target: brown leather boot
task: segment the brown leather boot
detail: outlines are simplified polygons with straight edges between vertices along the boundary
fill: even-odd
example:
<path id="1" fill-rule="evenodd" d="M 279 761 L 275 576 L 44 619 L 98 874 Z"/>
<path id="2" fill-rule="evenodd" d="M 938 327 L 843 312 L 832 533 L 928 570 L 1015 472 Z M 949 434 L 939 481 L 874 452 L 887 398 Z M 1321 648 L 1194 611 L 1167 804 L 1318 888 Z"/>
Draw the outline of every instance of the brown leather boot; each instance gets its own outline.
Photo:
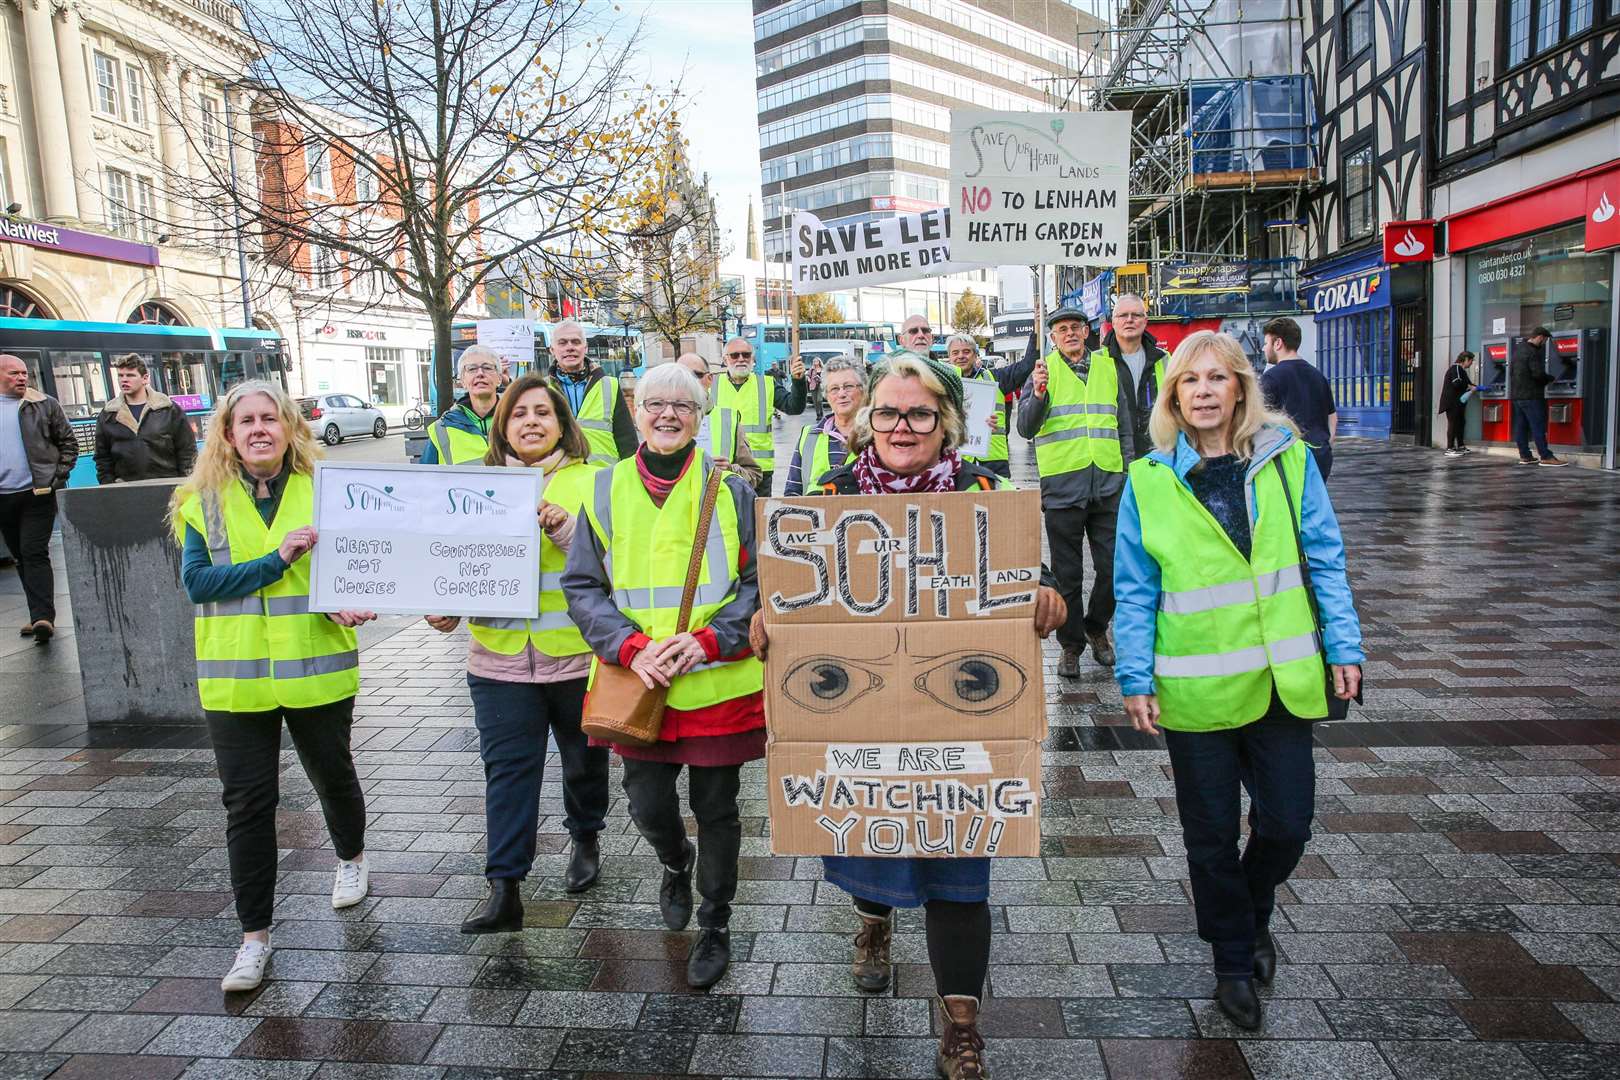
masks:
<path id="1" fill-rule="evenodd" d="M 882 919 L 858 912 L 863 926 L 854 938 L 855 953 L 851 968 L 854 981 L 860 990 L 875 992 L 886 990 L 892 981 L 892 965 L 890 957 L 893 926 L 893 912 Z"/>
<path id="2" fill-rule="evenodd" d="M 985 1043 L 978 1029 L 979 999 L 967 996 L 949 996 L 939 999 L 941 1014 L 942 1032 L 936 1064 L 937 1074 L 947 1080 L 990 1080 L 983 1056 Z"/>

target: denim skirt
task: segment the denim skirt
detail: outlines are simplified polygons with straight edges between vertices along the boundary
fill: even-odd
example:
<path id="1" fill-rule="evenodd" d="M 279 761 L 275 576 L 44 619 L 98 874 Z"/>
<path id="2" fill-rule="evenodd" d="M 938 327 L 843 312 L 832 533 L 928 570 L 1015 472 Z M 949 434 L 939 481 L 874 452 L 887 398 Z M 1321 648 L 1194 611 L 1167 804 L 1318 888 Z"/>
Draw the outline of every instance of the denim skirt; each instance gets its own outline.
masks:
<path id="1" fill-rule="evenodd" d="M 991 873 L 991 858 L 899 858 L 835 856 L 823 857 L 824 879 L 854 896 L 894 907 L 917 907 L 932 899 L 968 903 L 988 900 Z"/>

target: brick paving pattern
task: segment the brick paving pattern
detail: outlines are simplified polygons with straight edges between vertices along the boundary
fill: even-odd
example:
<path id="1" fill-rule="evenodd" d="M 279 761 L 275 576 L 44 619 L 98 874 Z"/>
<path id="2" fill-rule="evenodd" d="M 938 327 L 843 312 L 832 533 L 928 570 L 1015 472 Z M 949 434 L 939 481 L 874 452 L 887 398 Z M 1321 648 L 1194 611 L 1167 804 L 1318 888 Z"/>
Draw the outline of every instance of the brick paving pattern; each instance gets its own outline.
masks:
<path id="1" fill-rule="evenodd" d="M 1047 676 L 1053 726 L 1046 749 L 1043 858 L 997 861 L 992 897 L 995 937 L 984 1029 L 997 1078 L 1534 1078 L 1580 1080 L 1620 1074 L 1620 603 L 1620 478 L 1582 470 L 1547 471 L 1354 441 L 1340 447 L 1333 483 L 1369 647 L 1368 708 L 1318 731 L 1317 833 L 1277 912 L 1280 965 L 1260 1036 L 1240 1034 L 1212 1006 L 1208 948 L 1195 937 L 1166 753 L 1124 725 L 1116 685 L 1087 657 L 1078 683 Z M 526 888 L 528 929 L 516 936 L 462 937 L 457 926 L 482 894 L 482 778 L 464 679 L 464 642 L 413 623 L 366 650 L 355 749 L 370 808 L 371 897 L 339 914 L 328 905 L 333 860 L 315 798 L 288 745 L 279 820 L 283 856 L 270 980 L 256 993 L 224 996 L 217 987 L 236 942 L 213 757 L 199 731 L 170 728 L 88 731 L 42 710 L 0 728 L 0 1077 L 444 1080 L 454 1077 L 932 1077 L 931 979 L 917 911 L 900 913 L 896 987 L 877 997 L 853 990 L 847 970 L 854 920 L 844 893 L 821 883 L 819 861 L 769 857 L 761 768 L 744 772 L 744 847 L 730 973 L 710 993 L 689 993 L 682 978 L 689 935 L 663 931 L 656 903 L 658 866 L 616 797 L 603 841 L 604 879 L 581 900 L 561 890 L 567 844 L 554 756 L 543 795 L 540 857 Z M 26 681 L 15 666 L 0 666 L 9 697 Z"/>

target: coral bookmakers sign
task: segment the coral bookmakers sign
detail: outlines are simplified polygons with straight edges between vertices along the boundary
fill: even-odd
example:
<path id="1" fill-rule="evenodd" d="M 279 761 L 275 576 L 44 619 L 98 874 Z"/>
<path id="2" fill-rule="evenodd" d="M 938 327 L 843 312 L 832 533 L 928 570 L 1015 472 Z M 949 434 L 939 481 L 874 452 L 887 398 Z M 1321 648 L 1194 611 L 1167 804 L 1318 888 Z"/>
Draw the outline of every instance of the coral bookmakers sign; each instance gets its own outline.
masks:
<path id="1" fill-rule="evenodd" d="M 1435 255 L 1434 222 L 1427 220 L 1417 221 L 1399 221 L 1386 224 L 1384 230 L 1384 261 L 1389 264 L 1423 262 L 1432 262 Z"/>

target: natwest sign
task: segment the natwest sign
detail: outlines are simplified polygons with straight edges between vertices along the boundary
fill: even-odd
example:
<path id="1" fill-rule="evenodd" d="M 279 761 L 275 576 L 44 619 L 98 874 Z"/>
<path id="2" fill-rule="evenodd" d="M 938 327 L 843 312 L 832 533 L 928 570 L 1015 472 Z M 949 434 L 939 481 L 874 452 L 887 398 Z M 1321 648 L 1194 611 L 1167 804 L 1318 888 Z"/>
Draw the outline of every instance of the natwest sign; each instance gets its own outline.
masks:
<path id="1" fill-rule="evenodd" d="M 0 216 L 0 240 L 19 243 L 42 249 L 146 266 L 156 266 L 159 262 L 158 249 L 154 246 L 7 216 Z"/>
<path id="2" fill-rule="evenodd" d="M 1429 220 L 1391 222 L 1384 226 L 1384 262 L 1392 264 L 1407 262 L 1431 262 L 1435 257 L 1434 222 Z"/>

